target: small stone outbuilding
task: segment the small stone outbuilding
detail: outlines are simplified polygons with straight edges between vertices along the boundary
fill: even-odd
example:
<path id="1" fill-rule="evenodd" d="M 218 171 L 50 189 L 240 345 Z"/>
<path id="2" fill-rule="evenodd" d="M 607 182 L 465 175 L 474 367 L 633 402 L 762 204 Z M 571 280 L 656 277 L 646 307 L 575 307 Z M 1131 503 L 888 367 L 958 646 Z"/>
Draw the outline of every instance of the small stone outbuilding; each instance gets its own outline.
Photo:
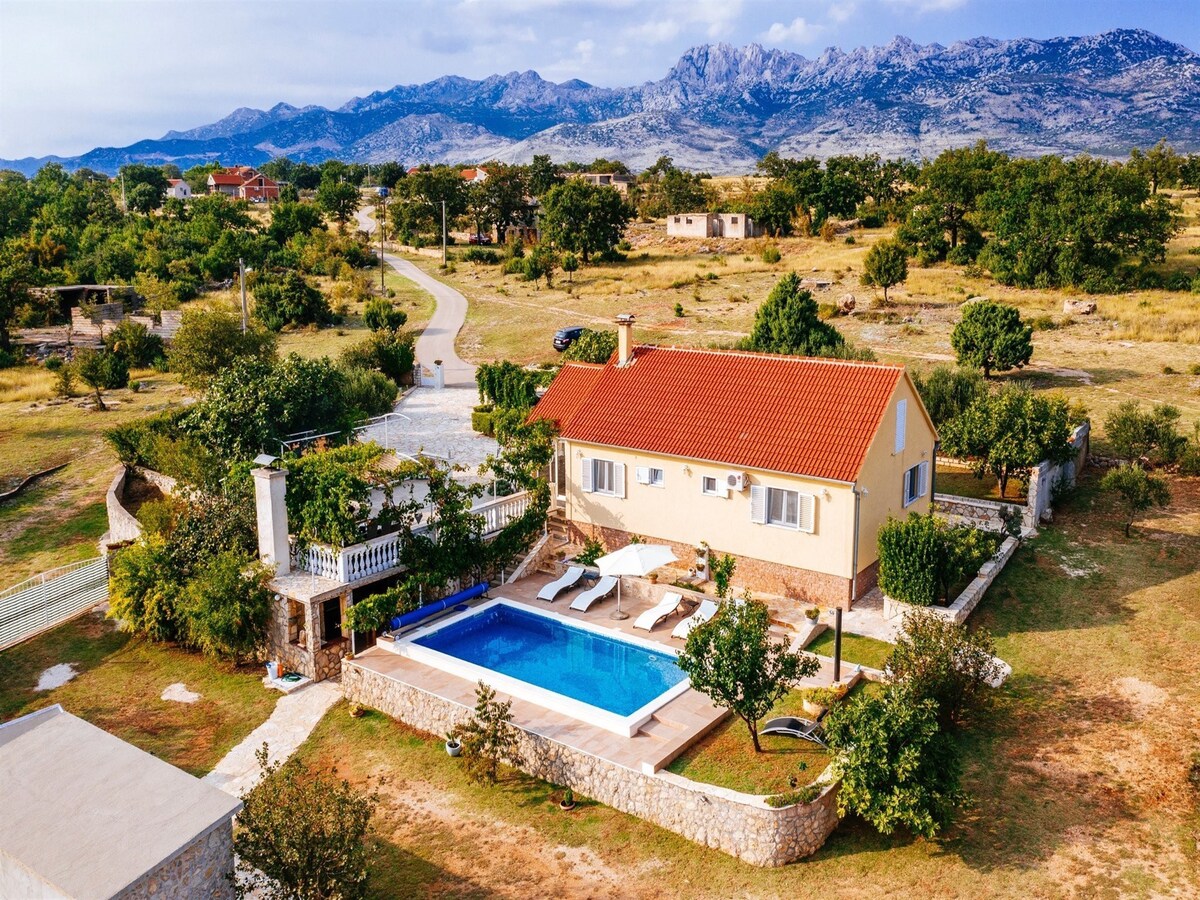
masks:
<path id="1" fill-rule="evenodd" d="M 235 897 L 232 819 L 242 806 L 240 801 L 54 705 L 0 725 L 0 793 L 4 807 L 0 820 L 0 898 L 160 898 L 166 900 L 201 897 L 218 900 Z"/>

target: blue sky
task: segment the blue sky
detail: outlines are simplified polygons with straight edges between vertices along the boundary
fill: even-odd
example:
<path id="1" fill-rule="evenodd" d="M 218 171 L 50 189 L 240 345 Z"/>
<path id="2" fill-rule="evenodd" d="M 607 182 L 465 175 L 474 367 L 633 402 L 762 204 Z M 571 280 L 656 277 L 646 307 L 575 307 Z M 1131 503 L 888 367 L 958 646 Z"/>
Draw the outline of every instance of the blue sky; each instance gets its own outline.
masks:
<path id="1" fill-rule="evenodd" d="M 1041 38 L 1095 33 L 1119 27 L 1141 27 L 1200 51 L 1200 17 L 1195 0 L 699 0 L 396 0 L 387 3 L 350 0 L 140 0 L 0 0 L 0 158 L 81 153 L 95 146 L 117 146 L 214 121 L 240 106 L 268 107 L 278 102 L 338 106 L 355 95 L 452 74 L 474 77 L 530 68 L 555 81 L 575 78 L 610 87 L 660 78 L 687 47 L 719 40 L 740 45 L 755 42 L 816 56 L 825 48 L 883 44 L 901 33 L 920 43 L 949 43 L 974 36 Z"/>

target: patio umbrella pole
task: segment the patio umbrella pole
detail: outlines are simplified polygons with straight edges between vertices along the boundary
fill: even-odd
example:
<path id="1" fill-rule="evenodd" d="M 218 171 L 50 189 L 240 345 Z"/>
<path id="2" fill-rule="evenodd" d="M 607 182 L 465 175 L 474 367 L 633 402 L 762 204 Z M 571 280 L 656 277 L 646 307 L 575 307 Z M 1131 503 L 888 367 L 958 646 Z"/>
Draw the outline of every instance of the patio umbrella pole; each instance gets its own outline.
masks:
<path id="1" fill-rule="evenodd" d="M 628 614 L 621 610 L 621 587 L 622 579 L 618 576 L 617 585 L 618 601 L 616 610 L 611 614 L 611 618 L 615 620 L 624 620 L 628 618 Z"/>

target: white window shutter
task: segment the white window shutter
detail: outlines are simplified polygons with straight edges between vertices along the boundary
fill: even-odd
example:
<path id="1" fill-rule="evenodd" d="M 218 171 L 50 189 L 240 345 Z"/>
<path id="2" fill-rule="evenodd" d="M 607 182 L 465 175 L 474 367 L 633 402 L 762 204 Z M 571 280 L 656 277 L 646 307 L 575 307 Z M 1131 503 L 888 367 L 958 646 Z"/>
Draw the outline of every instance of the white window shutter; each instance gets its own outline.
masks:
<path id="1" fill-rule="evenodd" d="M 584 457 L 581 461 L 581 485 L 583 492 L 588 493 L 593 492 L 593 459 Z"/>
<path id="2" fill-rule="evenodd" d="M 802 493 L 798 495 L 799 500 L 798 517 L 798 529 L 803 532 L 808 533 L 813 533 L 815 529 L 815 507 L 816 499 L 814 495 Z"/>
<path id="3" fill-rule="evenodd" d="M 896 426 L 894 450 L 895 453 L 901 453 L 905 448 L 906 427 L 907 399 L 901 399 L 897 401 L 896 416 Z"/>
<path id="4" fill-rule="evenodd" d="M 626 470 L 625 464 L 618 463 L 613 465 L 614 481 L 613 492 L 614 496 L 621 498 L 625 498 Z"/>
<path id="5" fill-rule="evenodd" d="M 919 483 L 918 498 L 925 497 L 929 489 L 929 461 L 921 461 L 919 471 Z"/>
<path id="6" fill-rule="evenodd" d="M 767 491 L 766 487 L 759 485 L 752 485 L 750 490 L 751 510 L 751 522 L 759 524 L 766 524 Z"/>
<path id="7" fill-rule="evenodd" d="M 635 467 L 635 479 L 637 483 L 645 485 L 650 483 L 650 471 L 649 467 L 637 466 L 639 467 Z"/>

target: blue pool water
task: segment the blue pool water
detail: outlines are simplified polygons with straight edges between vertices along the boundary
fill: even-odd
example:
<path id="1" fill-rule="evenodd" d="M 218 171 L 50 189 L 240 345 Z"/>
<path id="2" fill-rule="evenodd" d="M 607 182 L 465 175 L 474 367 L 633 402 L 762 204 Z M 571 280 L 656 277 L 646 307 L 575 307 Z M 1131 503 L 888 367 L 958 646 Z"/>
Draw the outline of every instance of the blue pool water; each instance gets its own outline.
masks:
<path id="1" fill-rule="evenodd" d="M 415 639 L 414 643 L 619 715 L 628 716 L 685 679 L 673 656 L 567 625 L 556 620 L 500 604 L 445 626 L 428 635 Z"/>

